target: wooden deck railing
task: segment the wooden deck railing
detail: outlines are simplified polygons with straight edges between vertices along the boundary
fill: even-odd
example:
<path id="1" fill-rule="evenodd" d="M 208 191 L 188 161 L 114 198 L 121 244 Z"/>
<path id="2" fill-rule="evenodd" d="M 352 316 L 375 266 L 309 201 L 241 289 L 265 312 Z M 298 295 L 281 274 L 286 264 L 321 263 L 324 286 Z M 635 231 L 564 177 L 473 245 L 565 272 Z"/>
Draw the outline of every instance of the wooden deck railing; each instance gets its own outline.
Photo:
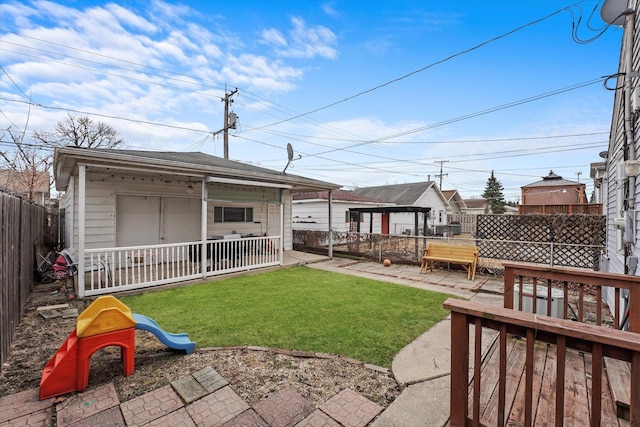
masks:
<path id="1" fill-rule="evenodd" d="M 531 298 L 532 312 L 540 314 L 538 307 L 539 299 L 546 302 L 547 306 L 543 313 L 551 313 L 551 307 L 554 288 L 563 291 L 563 299 L 562 318 L 568 319 L 570 303 L 570 288 L 573 293 L 577 293 L 575 304 L 577 308 L 576 318 L 572 319 L 582 323 L 586 321 L 587 314 L 593 315 L 593 324 L 602 325 L 603 319 L 603 313 L 608 312 L 608 307 L 603 302 L 603 287 L 612 287 L 614 294 L 614 306 L 612 313 L 615 328 L 619 329 L 623 326 L 625 319 L 628 320 L 628 330 L 634 332 L 640 332 L 640 277 L 636 276 L 599 272 L 586 269 L 562 268 L 532 264 L 516 263 L 505 263 L 504 285 L 504 308 L 514 308 L 514 293 L 516 288 L 518 292 L 517 310 L 522 308 L 524 284 L 532 286 L 531 294 L 539 297 Z M 595 292 L 593 299 L 593 310 L 586 310 L 586 291 Z M 628 307 L 621 307 L 621 292 L 628 293 Z M 546 289 L 546 298 L 540 298 L 539 294 L 540 289 Z M 628 313 L 628 319 L 624 318 Z"/>
<path id="2" fill-rule="evenodd" d="M 482 327 L 499 331 L 499 360 L 497 426 L 505 426 L 510 414 L 505 409 L 507 382 L 507 337 L 514 335 L 526 338 L 526 347 L 524 397 L 524 426 L 531 426 L 534 421 L 535 404 L 533 400 L 534 346 L 540 342 L 556 344 L 557 354 L 554 400 L 555 407 L 554 422 L 556 426 L 562 426 L 566 408 L 565 403 L 565 358 L 567 349 L 571 348 L 591 354 L 590 403 L 583 409 L 590 412 L 590 426 L 599 426 L 602 420 L 603 358 L 607 357 L 630 362 L 631 375 L 629 415 L 631 427 L 640 425 L 640 334 L 528 313 L 515 311 L 509 308 L 493 307 L 466 301 L 448 299 L 443 306 L 451 311 L 451 375 L 450 426 L 481 425 L 480 402 L 482 356 Z M 471 415 L 469 409 L 470 325 L 474 325 L 475 345 L 472 353 L 474 358 Z"/>

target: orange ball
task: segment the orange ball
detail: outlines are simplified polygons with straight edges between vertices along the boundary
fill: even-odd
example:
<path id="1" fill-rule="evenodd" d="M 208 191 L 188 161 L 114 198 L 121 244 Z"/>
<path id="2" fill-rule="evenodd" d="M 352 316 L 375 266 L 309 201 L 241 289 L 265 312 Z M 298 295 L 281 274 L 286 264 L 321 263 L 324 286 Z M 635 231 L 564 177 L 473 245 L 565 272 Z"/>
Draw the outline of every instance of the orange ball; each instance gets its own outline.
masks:
<path id="1" fill-rule="evenodd" d="M 383 265 L 386 267 L 387 267 L 391 265 L 391 261 L 390 259 L 386 259 L 383 261 Z"/>

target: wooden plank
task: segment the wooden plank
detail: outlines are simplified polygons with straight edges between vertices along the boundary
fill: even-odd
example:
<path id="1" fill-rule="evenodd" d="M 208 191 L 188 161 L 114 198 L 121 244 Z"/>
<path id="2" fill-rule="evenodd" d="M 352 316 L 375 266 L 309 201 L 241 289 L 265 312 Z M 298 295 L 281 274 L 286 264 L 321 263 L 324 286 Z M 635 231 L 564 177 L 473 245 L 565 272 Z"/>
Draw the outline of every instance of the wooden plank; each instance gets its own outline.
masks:
<path id="1" fill-rule="evenodd" d="M 600 421 L 600 425 L 606 427 L 618 427 L 622 426 L 626 427 L 630 424 L 622 419 L 618 419 L 614 402 L 611 394 L 610 387 L 606 373 L 602 373 L 602 380 L 601 401 L 602 413 Z M 587 373 L 592 372 L 591 376 L 587 375 L 586 379 L 587 383 L 587 388 L 590 398 L 593 397 L 591 384 L 592 382 L 590 377 L 593 377 L 593 370 L 592 357 L 585 353 L 585 368 Z"/>
<path id="2" fill-rule="evenodd" d="M 556 387 L 557 373 L 557 347 L 552 345 L 547 348 L 547 350 L 542 377 L 540 383 L 540 395 L 538 399 L 538 406 L 536 411 L 536 415 L 534 419 L 535 425 L 552 425 L 555 418 Z"/>
<path id="3" fill-rule="evenodd" d="M 630 406 L 630 388 L 631 376 L 630 363 L 611 358 L 605 356 L 604 360 L 609 384 L 612 397 L 616 407 L 616 415 L 628 421 L 630 416 L 629 410 Z"/>
<path id="4" fill-rule="evenodd" d="M 479 399 L 479 409 L 480 407 L 479 418 L 485 409 L 492 395 L 496 390 L 498 382 L 499 370 L 499 340 L 496 338 L 493 343 L 487 350 L 480 368 L 480 373 L 482 381 L 480 382 Z M 469 397 L 468 406 L 471 410 L 474 405 L 473 399 L 475 391 L 474 392 L 475 378 L 474 376 L 474 381 L 470 383 L 469 390 Z M 476 368 L 474 365 L 474 371 Z M 475 417 L 475 412 L 473 414 Z"/>
<path id="5" fill-rule="evenodd" d="M 566 368 L 565 372 L 566 378 L 565 386 L 564 425 L 569 426 L 584 426 L 589 425 L 589 411 L 584 409 L 589 408 L 588 401 L 587 387 L 586 382 L 584 357 L 581 353 L 569 348 L 566 352 Z"/>
<path id="6" fill-rule="evenodd" d="M 541 398 L 542 381 L 546 372 L 547 355 L 549 346 L 545 344 L 536 344 L 534 350 L 533 376 L 532 397 L 531 401 L 535 403 L 533 408 L 534 410 L 532 423 L 529 425 L 548 425 L 545 423 L 539 423 L 535 417 L 538 405 L 537 404 Z M 522 381 L 517 391 L 512 408 L 509 415 L 507 425 L 512 425 L 516 426 L 527 425 L 525 422 L 525 407 L 524 403 L 525 395 L 525 388 Z"/>
<path id="7" fill-rule="evenodd" d="M 494 390 L 483 414 L 481 420 L 483 424 L 492 426 L 499 425 L 504 425 L 504 419 L 501 423 L 501 415 L 503 415 L 499 410 L 500 406 L 503 406 L 506 414 L 504 417 L 506 419 L 510 413 L 517 390 L 523 378 L 526 356 L 526 343 L 520 339 L 511 339 L 513 344 L 504 365 L 505 372 L 504 379 L 504 402 L 502 405 L 499 387 Z"/>

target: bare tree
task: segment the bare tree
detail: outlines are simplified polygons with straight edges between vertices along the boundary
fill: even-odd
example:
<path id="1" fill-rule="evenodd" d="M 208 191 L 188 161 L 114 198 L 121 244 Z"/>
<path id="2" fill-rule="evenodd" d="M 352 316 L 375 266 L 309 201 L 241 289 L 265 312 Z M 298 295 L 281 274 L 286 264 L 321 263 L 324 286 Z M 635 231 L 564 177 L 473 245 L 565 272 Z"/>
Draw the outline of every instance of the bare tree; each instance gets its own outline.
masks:
<path id="1" fill-rule="evenodd" d="M 22 130 L 12 127 L 0 130 L 0 138 L 11 147 L 5 150 L 0 150 L 0 188 L 4 189 L 9 192 L 22 195 L 33 201 L 37 193 L 50 188 L 52 182 L 50 172 L 53 163 L 54 153 L 54 148 L 66 146 L 97 148 L 114 148 L 126 143 L 109 124 L 99 122 L 95 122 L 88 117 L 76 117 L 69 114 L 66 120 L 58 122 L 53 132 L 41 131 L 34 132 L 32 137 L 28 136 L 27 130 L 28 125 Z"/>
<path id="2" fill-rule="evenodd" d="M 42 191 L 48 195 L 51 182 L 49 173 L 52 163 L 53 153 L 51 148 L 40 147 L 25 138 L 25 132 L 10 127 L 2 132 L 2 140 L 9 139 L 11 149 L 0 150 L 0 188 L 11 193 L 20 195 L 34 202 L 36 194 Z"/>
<path id="3" fill-rule="evenodd" d="M 34 133 L 34 138 L 39 142 L 43 144 L 56 147 L 69 146 L 93 148 L 115 148 L 125 143 L 125 140 L 119 136 L 116 130 L 109 125 L 103 122 L 95 122 L 87 116 L 77 117 L 69 114 L 66 120 L 58 122 L 53 132 L 40 131 Z"/>

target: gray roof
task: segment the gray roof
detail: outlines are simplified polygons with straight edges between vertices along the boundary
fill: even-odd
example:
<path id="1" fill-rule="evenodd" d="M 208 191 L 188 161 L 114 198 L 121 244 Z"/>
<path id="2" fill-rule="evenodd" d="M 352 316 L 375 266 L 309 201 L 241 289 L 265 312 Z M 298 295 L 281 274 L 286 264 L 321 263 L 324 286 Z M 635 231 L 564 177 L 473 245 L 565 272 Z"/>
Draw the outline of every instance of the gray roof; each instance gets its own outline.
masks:
<path id="1" fill-rule="evenodd" d="M 236 161 L 221 158 L 198 152 L 172 152 L 105 149 L 68 147 L 56 148 L 54 161 L 55 169 L 56 187 L 60 190 L 65 190 L 69 178 L 79 162 L 88 162 L 105 167 L 113 164 L 124 170 L 128 167 L 132 170 L 140 168 L 151 171 L 160 170 L 166 173 L 192 173 L 196 175 L 249 180 L 290 185 L 293 191 L 310 191 L 315 190 L 338 189 L 340 185 L 290 174 Z"/>
<path id="2" fill-rule="evenodd" d="M 355 189 L 353 192 L 358 195 L 388 202 L 403 206 L 409 206 L 414 205 L 419 198 L 430 188 L 434 185 L 434 181 L 429 181 L 425 182 L 421 182 L 404 184 L 389 185 L 369 187 Z"/>
<path id="3" fill-rule="evenodd" d="M 542 180 L 524 186 L 521 188 L 538 187 L 564 186 L 580 186 L 584 184 L 569 180 L 565 179 L 551 171 L 548 176 L 543 177 Z"/>

